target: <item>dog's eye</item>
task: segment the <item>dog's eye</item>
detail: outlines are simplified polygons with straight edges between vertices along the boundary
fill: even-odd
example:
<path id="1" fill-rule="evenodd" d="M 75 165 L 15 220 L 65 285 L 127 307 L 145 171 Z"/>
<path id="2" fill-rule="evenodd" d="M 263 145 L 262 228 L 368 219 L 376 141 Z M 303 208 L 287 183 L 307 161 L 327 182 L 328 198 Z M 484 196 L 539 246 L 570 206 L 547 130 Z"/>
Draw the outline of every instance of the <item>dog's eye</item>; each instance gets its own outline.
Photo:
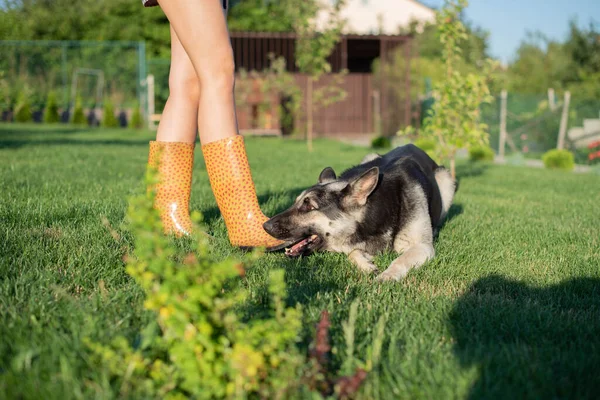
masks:
<path id="1" fill-rule="evenodd" d="M 313 205 L 308 198 L 305 198 L 303 202 L 302 209 L 305 211 L 311 211 L 316 209 Z"/>

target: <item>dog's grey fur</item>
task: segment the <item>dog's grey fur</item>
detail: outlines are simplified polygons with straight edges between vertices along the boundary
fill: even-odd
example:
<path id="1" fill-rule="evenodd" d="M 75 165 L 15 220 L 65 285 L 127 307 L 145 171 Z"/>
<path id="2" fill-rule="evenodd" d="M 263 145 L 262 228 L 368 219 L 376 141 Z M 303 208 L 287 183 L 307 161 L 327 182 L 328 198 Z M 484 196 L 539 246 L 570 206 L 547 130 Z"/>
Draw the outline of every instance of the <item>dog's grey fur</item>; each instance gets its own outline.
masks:
<path id="1" fill-rule="evenodd" d="M 324 168 L 319 177 L 319 182 L 301 193 L 292 207 L 267 221 L 264 226 L 268 233 L 291 244 L 318 234 L 318 240 L 308 245 L 306 252 L 321 250 L 347 254 L 350 260 L 360 270 L 372 274 L 378 271 L 373 261 L 373 255 L 386 250 L 392 250 L 402 254 L 391 263 L 385 271 L 377 277 L 381 280 L 400 280 L 413 268 L 417 268 L 435 255 L 433 244 L 434 234 L 447 214 L 456 190 L 456 182 L 445 168 L 439 166 L 424 152 L 412 144 L 395 149 L 382 156 L 375 154 L 367 155 L 359 165 L 347 170 L 338 178 L 332 168 Z"/>

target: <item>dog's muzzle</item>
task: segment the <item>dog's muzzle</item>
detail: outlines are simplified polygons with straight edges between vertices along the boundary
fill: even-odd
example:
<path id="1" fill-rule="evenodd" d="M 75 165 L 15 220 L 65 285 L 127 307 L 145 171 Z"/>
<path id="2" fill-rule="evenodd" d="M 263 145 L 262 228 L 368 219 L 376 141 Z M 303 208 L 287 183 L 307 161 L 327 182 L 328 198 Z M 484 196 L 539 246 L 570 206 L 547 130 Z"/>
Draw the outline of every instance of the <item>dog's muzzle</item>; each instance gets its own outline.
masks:
<path id="1" fill-rule="evenodd" d="M 282 227 L 277 217 L 274 217 L 264 223 L 263 227 L 267 233 L 276 238 L 285 241 L 285 248 L 286 246 L 285 254 L 290 257 L 296 257 L 309 254 L 322 246 L 322 240 L 318 235 L 314 234 L 299 238 L 291 238 L 291 234 L 289 230 Z"/>

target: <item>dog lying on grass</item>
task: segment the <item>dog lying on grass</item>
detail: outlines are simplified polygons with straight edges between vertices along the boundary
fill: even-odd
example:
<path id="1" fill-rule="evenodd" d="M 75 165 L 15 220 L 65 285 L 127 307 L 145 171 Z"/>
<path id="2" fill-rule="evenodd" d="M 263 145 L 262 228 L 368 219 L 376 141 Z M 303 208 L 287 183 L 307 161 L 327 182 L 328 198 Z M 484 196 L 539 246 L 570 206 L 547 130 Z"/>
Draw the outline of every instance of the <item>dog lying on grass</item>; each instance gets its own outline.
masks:
<path id="1" fill-rule="evenodd" d="M 401 255 L 393 261 L 385 271 L 378 276 L 378 280 L 402 280 L 412 268 L 416 268 L 435 256 L 433 241 L 436 232 L 450 208 L 457 186 L 448 170 L 437 165 L 424 151 L 410 144 L 395 149 L 384 155 L 371 154 L 365 157 L 361 164 L 345 171 L 338 178 L 332 168 L 328 167 L 321 172 L 317 184 L 303 191 L 289 209 L 273 217 L 264 224 L 264 229 L 274 237 L 287 243 L 286 255 L 293 257 L 310 254 L 315 251 L 327 251 L 347 254 L 351 262 L 360 270 L 367 273 L 377 273 L 378 269 L 373 262 L 373 256 L 381 252 L 392 249 Z"/>

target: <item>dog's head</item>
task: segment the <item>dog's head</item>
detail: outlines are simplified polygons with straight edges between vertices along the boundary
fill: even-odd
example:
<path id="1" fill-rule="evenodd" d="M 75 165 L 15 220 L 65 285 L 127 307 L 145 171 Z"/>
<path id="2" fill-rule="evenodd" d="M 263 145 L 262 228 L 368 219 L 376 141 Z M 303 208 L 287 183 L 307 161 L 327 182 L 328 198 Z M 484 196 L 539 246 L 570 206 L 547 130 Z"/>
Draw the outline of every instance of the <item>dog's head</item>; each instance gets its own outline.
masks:
<path id="1" fill-rule="evenodd" d="M 286 242 L 287 247 L 286 254 L 293 256 L 307 254 L 320 249 L 326 250 L 336 243 L 342 242 L 354 233 L 357 223 L 361 221 L 368 198 L 377 185 L 379 178 L 379 169 L 374 167 L 366 171 L 356 178 L 349 180 L 338 179 L 333 169 L 329 167 L 323 170 L 319 176 L 318 183 L 302 192 L 290 208 L 265 222 L 264 229 L 272 236 Z"/>

